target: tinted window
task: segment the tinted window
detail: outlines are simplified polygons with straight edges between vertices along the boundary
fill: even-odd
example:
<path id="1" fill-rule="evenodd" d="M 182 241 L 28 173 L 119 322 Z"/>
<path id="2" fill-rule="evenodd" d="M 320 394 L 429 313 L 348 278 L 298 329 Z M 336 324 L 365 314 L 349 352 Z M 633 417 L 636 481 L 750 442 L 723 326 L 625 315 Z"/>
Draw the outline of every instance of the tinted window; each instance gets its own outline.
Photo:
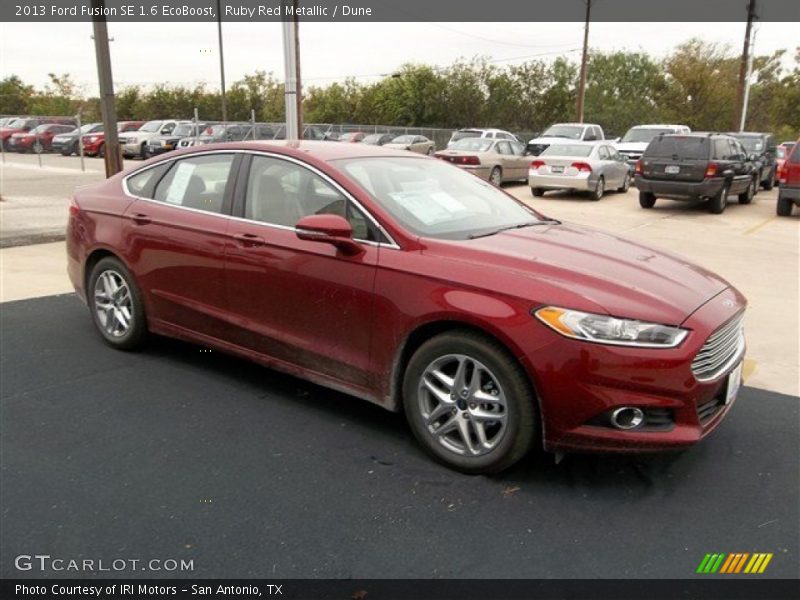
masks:
<path id="1" fill-rule="evenodd" d="M 308 169 L 289 161 L 254 155 L 250 169 L 245 202 L 245 218 L 256 221 L 293 228 L 302 217 L 317 214 L 335 214 L 345 217 L 351 224 L 354 239 L 374 241 L 381 241 L 376 228 L 360 210 L 349 202 L 347 198 L 323 179 Z"/>
<path id="2" fill-rule="evenodd" d="M 175 161 L 169 171 L 158 184 L 155 189 L 154 199 L 170 204 L 211 212 L 221 213 L 223 209 L 224 193 L 234 156 L 233 154 L 210 154 Z"/>
<path id="3" fill-rule="evenodd" d="M 130 194 L 141 197 L 152 199 L 154 187 L 164 173 L 171 167 L 172 163 L 162 163 L 154 167 L 146 169 L 127 178 L 127 188 Z"/>
<path id="4" fill-rule="evenodd" d="M 664 136 L 655 138 L 648 146 L 644 154 L 647 158 L 672 158 L 674 155 L 678 160 L 683 159 L 698 159 L 703 160 L 707 159 L 710 153 L 709 137 L 687 136 Z"/>

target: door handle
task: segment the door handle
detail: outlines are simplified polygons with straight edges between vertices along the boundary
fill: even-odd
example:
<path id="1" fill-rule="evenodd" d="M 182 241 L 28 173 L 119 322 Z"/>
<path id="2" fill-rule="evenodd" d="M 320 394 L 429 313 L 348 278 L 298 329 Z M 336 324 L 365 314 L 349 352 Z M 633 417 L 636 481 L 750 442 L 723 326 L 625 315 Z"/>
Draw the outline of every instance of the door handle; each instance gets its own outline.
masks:
<path id="1" fill-rule="evenodd" d="M 252 247 L 263 246 L 265 243 L 265 239 L 259 236 L 253 234 L 245 233 L 241 233 L 237 234 L 234 234 L 233 237 L 241 246 L 248 247 Z"/>
<path id="2" fill-rule="evenodd" d="M 145 214 L 141 213 L 134 213 L 128 216 L 134 223 L 138 225 L 143 225 L 151 223 L 151 217 Z"/>

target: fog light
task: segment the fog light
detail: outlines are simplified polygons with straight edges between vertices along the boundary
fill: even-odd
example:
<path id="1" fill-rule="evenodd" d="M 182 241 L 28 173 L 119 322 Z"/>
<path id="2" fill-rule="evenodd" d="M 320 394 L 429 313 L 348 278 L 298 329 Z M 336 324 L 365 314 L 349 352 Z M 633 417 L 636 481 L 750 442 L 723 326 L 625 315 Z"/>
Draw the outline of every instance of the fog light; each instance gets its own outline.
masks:
<path id="1" fill-rule="evenodd" d="M 622 407 L 614 410 L 611 415 L 611 422 L 616 428 L 624 430 L 631 430 L 636 428 L 643 424 L 644 420 L 644 414 L 641 409 L 634 407 Z"/>

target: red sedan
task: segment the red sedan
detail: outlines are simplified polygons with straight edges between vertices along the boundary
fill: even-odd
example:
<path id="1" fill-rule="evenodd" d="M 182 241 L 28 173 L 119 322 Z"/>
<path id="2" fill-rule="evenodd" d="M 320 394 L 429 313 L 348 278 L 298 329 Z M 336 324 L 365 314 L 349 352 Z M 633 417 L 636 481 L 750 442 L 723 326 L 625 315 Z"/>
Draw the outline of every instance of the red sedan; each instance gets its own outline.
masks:
<path id="1" fill-rule="evenodd" d="M 110 346 L 137 349 L 151 332 L 204 344 L 404 412 L 417 439 L 434 458 L 467 473 L 495 472 L 510 466 L 536 445 L 551 451 L 635 451 L 674 449 L 694 444 L 717 426 L 730 409 L 740 385 L 745 342 L 742 325 L 746 299 L 725 280 L 681 258 L 601 231 L 550 220 L 501 190 L 442 161 L 375 146 L 301 141 L 227 143 L 170 153 L 76 193 L 71 203 L 67 237 L 68 271 L 77 293 L 87 301 L 97 331 Z"/>

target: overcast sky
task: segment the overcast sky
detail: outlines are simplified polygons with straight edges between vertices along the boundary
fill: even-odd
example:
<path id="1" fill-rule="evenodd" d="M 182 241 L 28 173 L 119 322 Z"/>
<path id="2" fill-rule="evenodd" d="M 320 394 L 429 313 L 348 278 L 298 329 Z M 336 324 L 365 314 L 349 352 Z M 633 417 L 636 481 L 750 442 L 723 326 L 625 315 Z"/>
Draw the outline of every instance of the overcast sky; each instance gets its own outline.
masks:
<path id="1" fill-rule="evenodd" d="M 500 64 L 513 64 L 532 58 L 551 58 L 563 54 L 578 60 L 583 34 L 583 23 L 300 23 L 302 73 L 305 85 L 323 85 L 352 76 L 364 81 L 392 73 L 406 61 L 445 66 L 460 57 L 484 56 Z M 192 85 L 205 81 L 211 88 L 220 85 L 216 23 L 113 23 L 109 24 L 113 70 L 117 88 L 130 84 L 150 85 L 165 83 Z M 47 73 L 70 73 L 88 95 L 98 93 L 91 23 L 1 23 L 0 28 L 0 77 L 16 74 L 26 82 L 40 87 L 48 81 Z M 737 53 L 741 49 L 745 23 L 592 23 L 590 31 L 590 47 L 600 50 L 642 50 L 661 57 L 680 43 L 694 37 L 730 45 Z M 223 23 L 226 76 L 228 84 L 257 69 L 273 72 L 280 81 L 283 76 L 281 31 L 279 23 Z M 758 23 L 756 51 L 759 55 L 786 48 L 791 56 L 799 43 L 796 23 Z"/>

